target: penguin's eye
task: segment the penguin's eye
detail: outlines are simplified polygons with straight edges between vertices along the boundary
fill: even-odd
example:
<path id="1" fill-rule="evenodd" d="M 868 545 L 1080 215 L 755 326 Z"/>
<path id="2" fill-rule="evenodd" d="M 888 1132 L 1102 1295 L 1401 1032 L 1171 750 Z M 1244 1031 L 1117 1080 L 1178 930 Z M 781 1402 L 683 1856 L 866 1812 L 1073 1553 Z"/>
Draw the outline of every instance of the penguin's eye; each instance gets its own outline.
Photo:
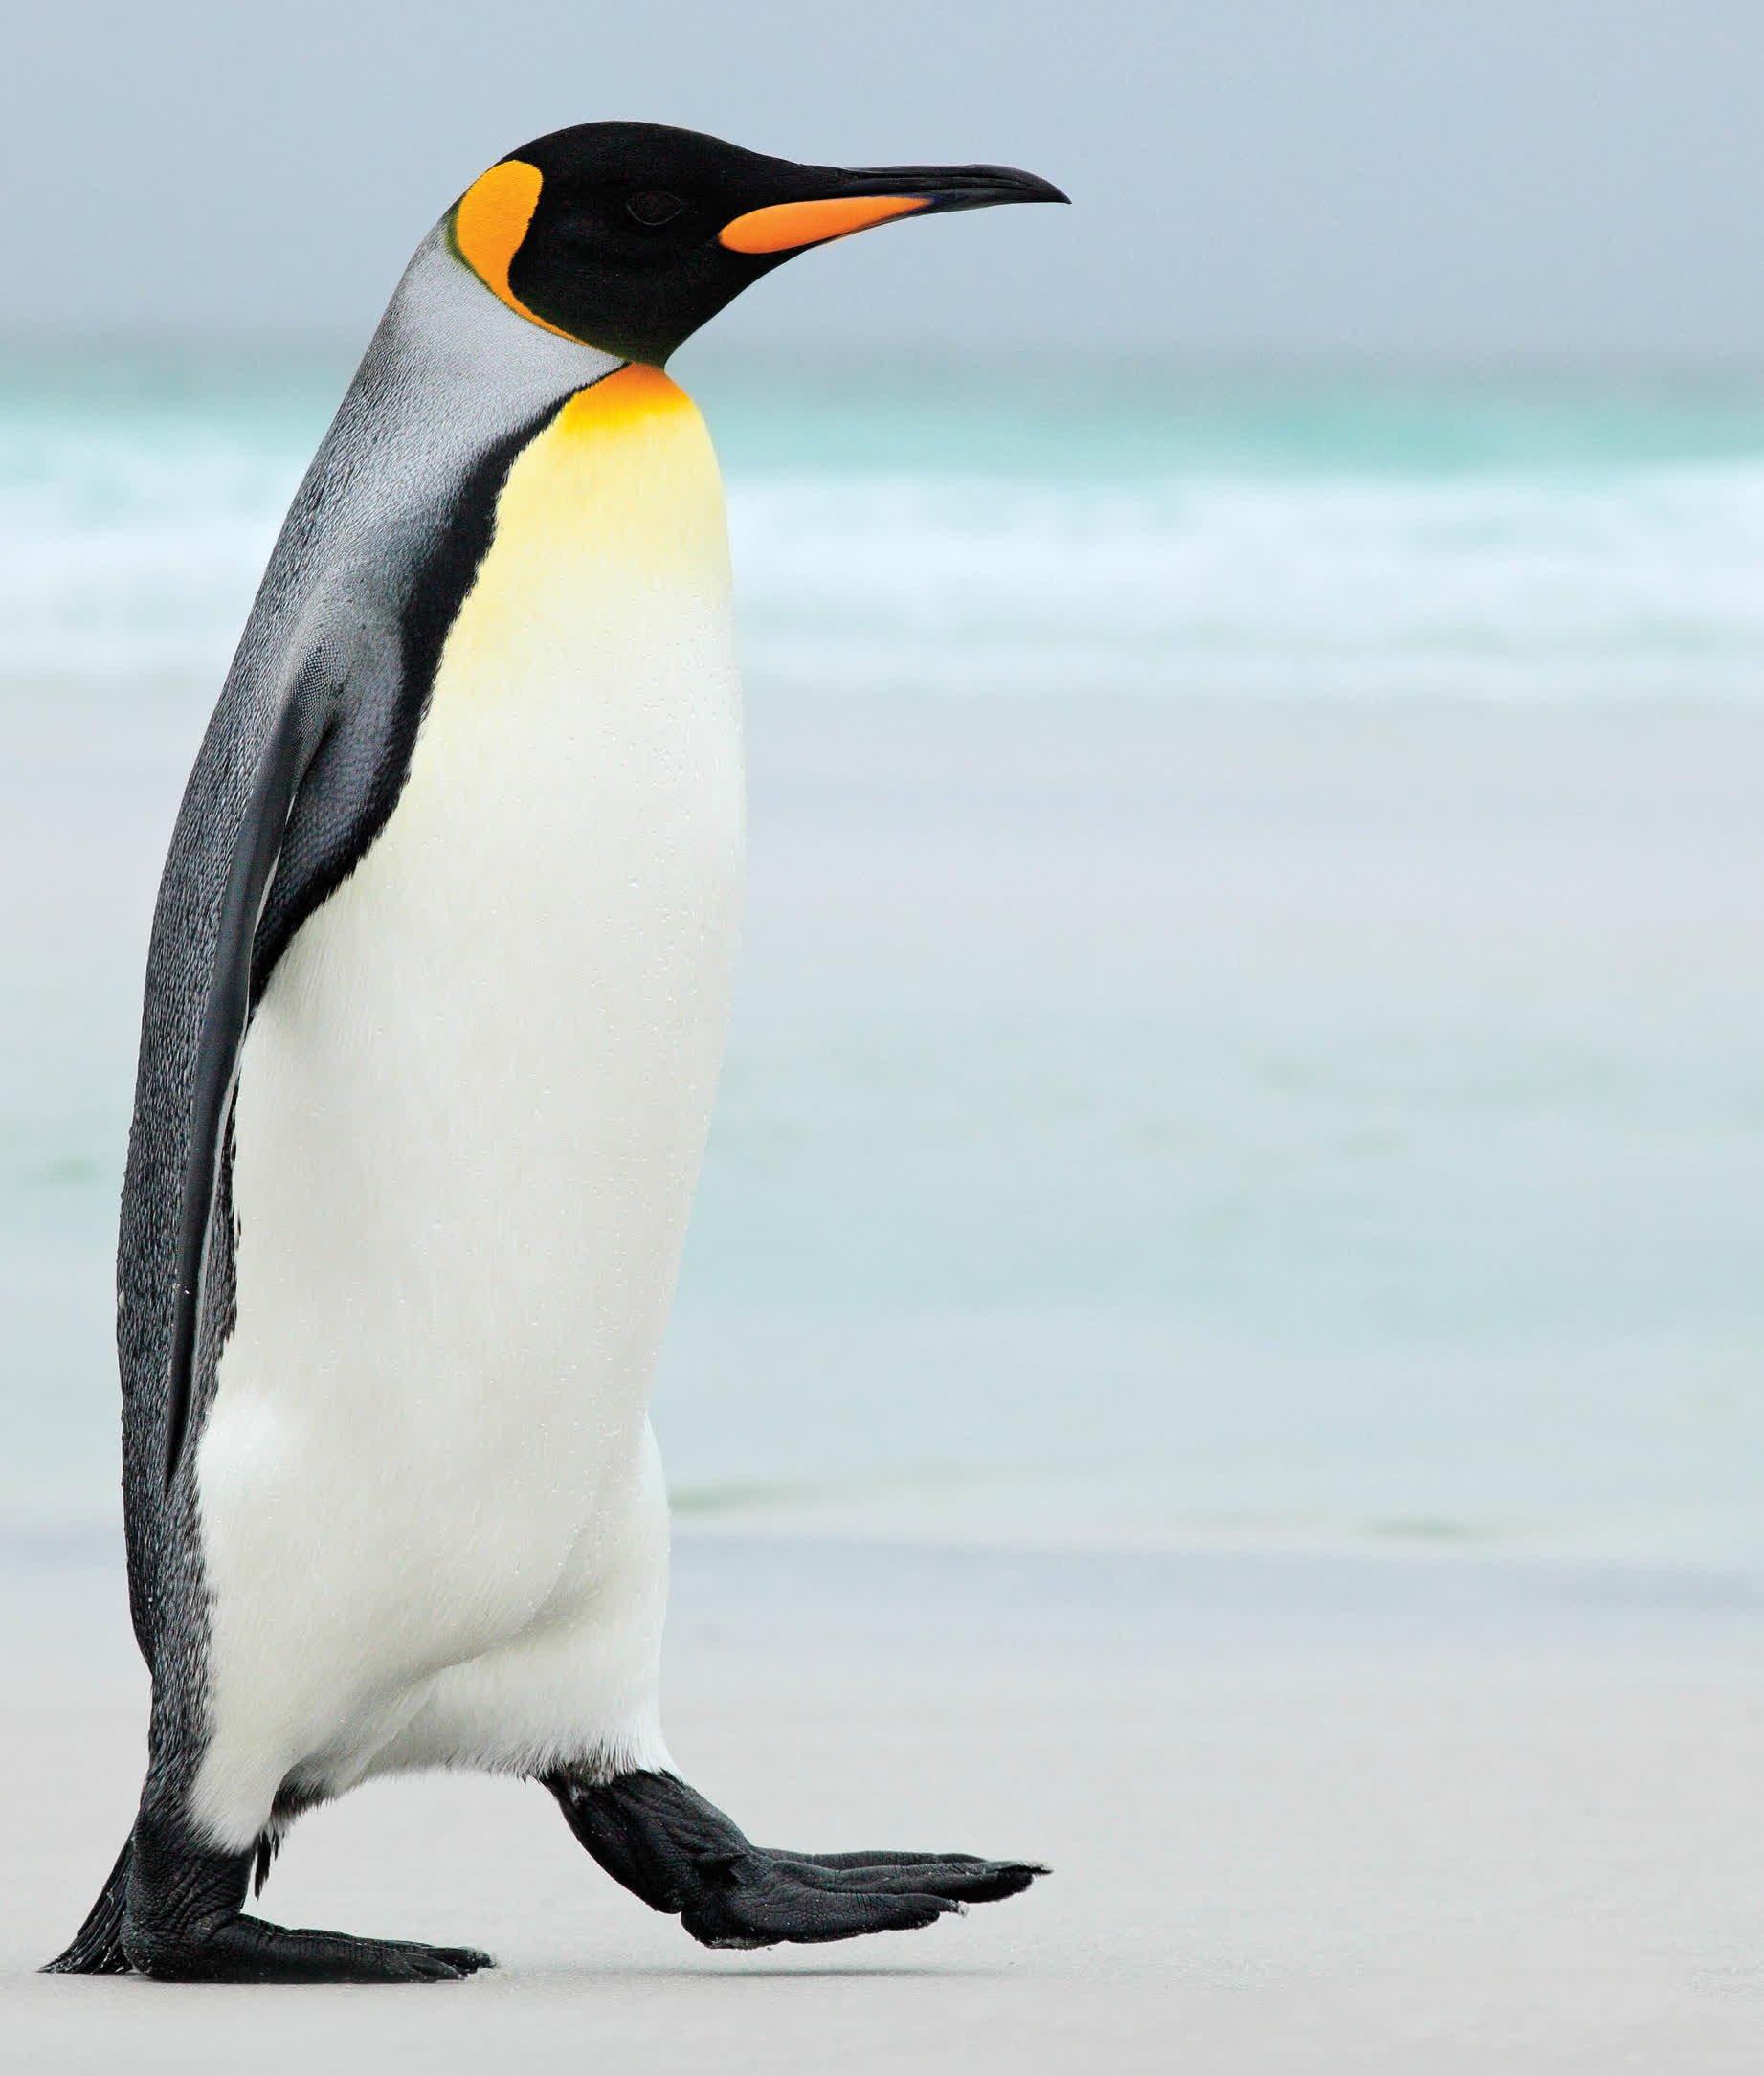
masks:
<path id="1" fill-rule="evenodd" d="M 628 213 L 639 224 L 647 228 L 659 227 L 679 215 L 685 208 L 684 202 L 672 194 L 653 190 L 640 192 L 630 197 L 626 205 Z"/>

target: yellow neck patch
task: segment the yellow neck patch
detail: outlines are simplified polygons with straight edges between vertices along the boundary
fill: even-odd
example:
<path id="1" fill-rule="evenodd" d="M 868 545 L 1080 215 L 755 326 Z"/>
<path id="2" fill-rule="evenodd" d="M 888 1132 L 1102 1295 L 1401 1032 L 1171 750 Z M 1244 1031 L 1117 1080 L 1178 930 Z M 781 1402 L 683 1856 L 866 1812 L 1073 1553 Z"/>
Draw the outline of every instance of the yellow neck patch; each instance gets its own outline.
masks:
<path id="1" fill-rule="evenodd" d="M 728 582 L 726 522 L 721 480 L 707 432 L 692 399 L 659 368 L 634 362 L 569 398 L 548 429 L 516 463 L 498 510 L 499 537 L 557 526 L 591 544 L 603 564 L 623 566 L 640 585 L 681 579 L 726 589 Z M 538 508 L 523 507 L 532 493 L 538 493 Z"/>
<path id="2" fill-rule="evenodd" d="M 499 500 L 491 544 L 447 638 L 418 754 L 452 786 L 474 782 L 463 744 L 478 742 L 469 714 L 493 706 L 506 716 L 541 707 L 559 686 L 568 704 L 641 703 L 664 686 L 696 701 L 706 683 L 732 681 L 731 584 L 721 480 L 707 431 L 692 401 L 657 368 L 632 364 L 573 396 L 515 460 Z"/>
<path id="3" fill-rule="evenodd" d="M 494 681 L 504 666 L 495 661 L 538 648 L 591 670 L 600 667 L 613 628 L 620 629 L 614 647 L 643 646 L 671 624 L 677 606 L 657 604 L 658 594 L 685 590 L 702 597 L 726 599 L 730 587 L 723 489 L 708 434 L 692 400 L 658 368 L 632 363 L 572 396 L 513 463 L 498 503 L 491 546 L 448 643 L 448 657 L 472 647 L 480 659 L 472 677 Z M 555 629 L 566 622 L 574 632 L 554 639 Z"/>
<path id="4" fill-rule="evenodd" d="M 457 250 L 480 279 L 504 304 L 525 320 L 560 337 L 572 337 L 532 311 L 513 294 L 508 281 L 509 267 L 524 239 L 539 201 L 544 179 L 538 168 L 525 162 L 512 159 L 491 167 L 474 183 L 456 207 L 452 232 Z"/>
<path id="5" fill-rule="evenodd" d="M 680 413 L 698 414 L 691 398 L 662 370 L 647 363 L 630 363 L 571 396 L 555 420 L 556 429 L 597 433 L 657 416 Z"/>

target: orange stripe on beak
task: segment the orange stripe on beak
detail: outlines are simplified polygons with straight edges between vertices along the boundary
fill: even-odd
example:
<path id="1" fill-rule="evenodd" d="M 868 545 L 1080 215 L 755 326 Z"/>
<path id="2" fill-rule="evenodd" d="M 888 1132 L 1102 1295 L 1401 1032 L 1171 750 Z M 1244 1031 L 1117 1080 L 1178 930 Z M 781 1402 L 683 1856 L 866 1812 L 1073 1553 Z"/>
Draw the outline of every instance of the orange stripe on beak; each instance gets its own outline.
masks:
<path id="1" fill-rule="evenodd" d="M 931 197 L 879 196 L 826 199 L 782 204 L 752 211 L 732 220 L 719 232 L 719 242 L 726 249 L 746 255 L 761 255 L 807 246 L 855 233 L 926 207 Z"/>

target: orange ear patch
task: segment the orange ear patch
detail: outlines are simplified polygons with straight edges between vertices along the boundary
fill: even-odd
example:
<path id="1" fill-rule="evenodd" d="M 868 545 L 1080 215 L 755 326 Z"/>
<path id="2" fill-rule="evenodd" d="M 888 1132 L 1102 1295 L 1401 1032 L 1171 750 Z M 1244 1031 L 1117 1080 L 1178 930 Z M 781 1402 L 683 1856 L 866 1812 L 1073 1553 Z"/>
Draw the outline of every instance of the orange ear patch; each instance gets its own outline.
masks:
<path id="1" fill-rule="evenodd" d="M 776 205 L 747 212 L 722 228 L 718 241 L 726 249 L 747 255 L 760 255 L 806 246 L 855 233 L 927 206 L 931 197 L 839 197 Z"/>
<path id="2" fill-rule="evenodd" d="M 461 257 L 490 290 L 512 310 L 528 321 L 562 337 L 571 336 L 536 315 L 516 297 L 508 285 L 508 270 L 524 239 L 539 201 L 544 178 L 537 167 L 517 159 L 494 166 L 475 182 L 456 207 L 453 228 L 454 241 Z"/>

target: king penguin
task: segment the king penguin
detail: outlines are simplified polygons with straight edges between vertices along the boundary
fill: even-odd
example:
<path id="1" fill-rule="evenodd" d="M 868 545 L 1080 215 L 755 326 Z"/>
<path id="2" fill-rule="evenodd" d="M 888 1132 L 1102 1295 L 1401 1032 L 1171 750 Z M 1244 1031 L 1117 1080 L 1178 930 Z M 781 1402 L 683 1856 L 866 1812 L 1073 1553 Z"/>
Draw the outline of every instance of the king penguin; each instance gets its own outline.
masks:
<path id="1" fill-rule="evenodd" d="M 1026 1888 L 1038 1866 L 949 1854 L 788 1852 L 757 1846 L 673 1771 L 657 1706 L 669 1522 L 647 1401 L 704 1141 L 728 1010 L 744 848 L 742 730 L 722 488 L 703 420 L 662 370 L 673 349 L 754 280 L 805 248 L 900 217 L 1066 197 L 1043 180 L 991 165 L 846 170 L 791 163 L 668 126 L 601 122 L 544 136 L 486 170 L 419 245 L 290 509 L 187 787 L 154 913 L 120 1237 L 118 1306 L 130 1610 L 152 1680 L 147 1770 L 134 1825 L 99 1901 L 54 1971 L 236 1982 L 451 1979 L 489 1964 L 481 1952 L 283 1928 L 244 1911 L 294 1818 L 372 1777 L 418 1768 L 483 1768 L 543 1784 L 584 1847 L 614 1880 L 712 1947 L 817 1942 L 908 1927 Z"/>

